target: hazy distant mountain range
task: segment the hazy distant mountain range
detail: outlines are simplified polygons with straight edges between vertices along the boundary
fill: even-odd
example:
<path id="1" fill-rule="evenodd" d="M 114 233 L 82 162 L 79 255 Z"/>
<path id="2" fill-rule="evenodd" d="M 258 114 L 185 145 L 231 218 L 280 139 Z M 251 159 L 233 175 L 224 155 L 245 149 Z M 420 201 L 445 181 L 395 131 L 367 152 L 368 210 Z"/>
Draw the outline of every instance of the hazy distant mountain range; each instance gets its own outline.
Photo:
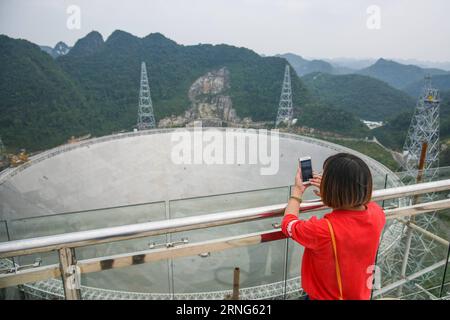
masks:
<path id="1" fill-rule="evenodd" d="M 450 75 L 450 72 L 444 70 L 432 68 L 423 68 L 413 65 L 404 65 L 393 61 L 387 60 L 381 58 L 374 64 L 357 72 L 357 73 L 373 77 L 382 80 L 399 89 L 402 89 L 418 81 L 422 81 L 426 75 L 436 76 L 434 75 Z"/>
<path id="2" fill-rule="evenodd" d="M 366 59 L 344 58 L 335 58 L 331 59 L 322 59 L 334 65 L 345 67 L 356 70 L 366 68 L 375 63 L 378 59 Z M 441 69 L 446 71 L 450 71 L 450 61 L 446 62 L 423 61 L 414 59 L 388 59 L 398 63 L 406 65 L 414 65 L 418 66 L 422 68 L 434 68 Z"/>
<path id="3" fill-rule="evenodd" d="M 377 59 L 365 59 L 345 58 L 335 58 L 331 59 L 322 59 L 334 65 L 338 66 L 345 67 L 352 70 L 359 70 L 368 67 L 376 62 Z"/>
<path id="4" fill-rule="evenodd" d="M 450 71 L 450 61 L 444 62 L 424 61 L 419 60 L 415 59 L 391 59 L 399 63 L 409 65 L 415 65 L 424 68 L 432 68 L 441 69 L 446 71 Z"/>
<path id="5" fill-rule="evenodd" d="M 369 76 L 381 80 L 398 89 L 403 90 L 412 96 L 418 97 L 426 75 L 430 75 L 433 77 L 438 77 L 436 83 L 437 88 L 442 90 L 449 89 L 447 85 L 450 72 L 442 69 L 432 68 L 424 68 L 414 65 L 406 65 L 394 61 L 381 58 L 377 60 L 368 60 L 347 59 L 343 58 L 325 61 L 326 60 L 308 60 L 297 55 L 288 53 L 279 56 L 286 58 L 296 71 L 298 75 L 303 76 L 311 73 L 320 72 L 336 75 L 345 74 L 359 74 Z"/>
<path id="6" fill-rule="evenodd" d="M 336 59 L 309 60 L 294 54 L 279 55 L 286 58 L 304 82 L 314 98 L 326 104 L 352 113 L 365 120 L 383 120 L 384 125 L 371 131 L 373 135 L 387 147 L 400 151 L 404 143 L 416 101 L 422 92 L 426 75 L 431 75 L 433 87 L 439 89 L 441 93 L 440 126 L 441 143 L 445 145 L 440 155 L 441 165 L 450 165 L 450 62 L 434 63 L 411 60 L 363 59 L 342 58 Z"/>
<path id="7" fill-rule="evenodd" d="M 291 65 L 295 70 L 299 76 L 303 76 L 312 73 L 316 72 L 320 72 L 332 74 L 345 74 L 352 73 L 356 70 L 345 67 L 332 64 L 324 60 L 307 60 L 300 56 L 290 53 L 286 53 L 288 54 L 276 55 L 279 57 L 285 58 Z"/>

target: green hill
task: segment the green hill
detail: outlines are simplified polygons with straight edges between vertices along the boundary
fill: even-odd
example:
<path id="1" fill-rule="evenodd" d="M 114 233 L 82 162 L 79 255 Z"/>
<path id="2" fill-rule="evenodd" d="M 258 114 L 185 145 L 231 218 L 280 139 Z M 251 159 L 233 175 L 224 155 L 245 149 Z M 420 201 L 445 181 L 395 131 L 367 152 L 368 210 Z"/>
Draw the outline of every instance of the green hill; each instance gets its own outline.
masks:
<path id="1" fill-rule="evenodd" d="M 432 84 L 433 87 L 439 89 L 441 92 L 450 90 L 450 74 L 447 74 L 443 75 L 438 75 L 432 76 L 431 80 Z M 414 98 L 417 98 L 422 93 L 422 89 L 424 85 L 424 79 L 421 79 L 421 80 L 414 82 L 403 88 L 401 89 L 404 91 Z"/>
<path id="2" fill-rule="evenodd" d="M 388 119 L 383 127 L 376 128 L 372 130 L 372 134 L 385 146 L 391 149 L 398 151 L 402 149 L 411 120 L 413 113 L 413 109 L 399 114 Z"/>
<path id="3" fill-rule="evenodd" d="M 157 121 L 165 116 L 182 114 L 191 107 L 187 94 L 190 86 L 197 78 L 214 69 L 225 67 L 229 69 L 231 86 L 228 92 L 239 117 L 251 117 L 256 121 L 273 121 L 276 116 L 286 60 L 278 57 L 262 57 L 250 50 L 226 45 L 203 45 L 186 46 L 180 45 L 158 33 L 141 38 L 120 30 L 113 32 L 105 42 L 99 33 L 92 32 L 78 41 L 68 54 L 54 59 L 28 41 L 12 39 L 5 36 L 0 36 L 0 135 L 7 146 L 11 148 L 25 147 L 30 150 L 39 150 L 63 143 L 71 136 L 89 133 L 98 136 L 121 130 L 131 130 L 136 123 L 141 61 L 146 62 Z M 313 100 L 301 79 L 292 72 L 292 85 L 295 114 L 299 119 L 299 125 L 347 134 L 363 136 L 367 131 L 357 118 L 349 112 L 334 109 Z M 335 127 L 334 119 L 342 119 L 345 125 Z"/>
<path id="4" fill-rule="evenodd" d="M 294 115 L 299 119 L 297 125 L 320 129 L 320 130 L 332 132 L 356 138 L 363 138 L 369 135 L 369 129 L 352 113 L 342 110 L 326 106 L 318 100 L 316 104 L 311 103 Z"/>
<path id="5" fill-rule="evenodd" d="M 191 106 L 187 94 L 191 85 L 196 79 L 212 69 L 227 67 L 230 71 L 231 88 L 229 93 L 232 98 L 234 107 L 240 117 L 250 116 L 255 120 L 270 120 L 275 118 L 286 61 L 280 58 L 262 58 L 251 50 L 225 45 L 209 45 L 181 46 L 159 34 L 152 34 L 141 39 L 123 31 L 115 31 L 104 44 L 88 55 L 78 56 L 67 55 L 58 59 L 59 65 L 82 87 L 99 109 L 108 113 L 115 113 L 114 121 L 121 129 L 127 129 L 133 126 L 136 120 L 137 104 L 141 60 L 146 62 L 156 119 L 160 119 L 173 114 L 181 114 Z M 294 93 L 294 104 L 303 105 L 309 100 L 306 89 L 298 77 L 292 77 L 292 84 Z"/>
<path id="6" fill-rule="evenodd" d="M 102 35 L 96 31 L 92 31 L 87 35 L 85 37 L 78 40 L 68 53 L 69 57 L 80 57 L 87 56 L 94 53 L 99 50 L 104 46 L 104 41 Z"/>
<path id="7" fill-rule="evenodd" d="M 371 120 L 375 121 L 384 120 L 391 116 L 414 108 L 415 102 L 413 98 L 381 81 L 370 77 L 355 74 L 345 75 L 334 75 L 319 73 L 314 73 L 301 77 L 314 97 L 328 105 L 347 111 L 365 120 Z"/>
<path id="8" fill-rule="evenodd" d="M 403 146 L 413 113 L 413 111 L 406 112 L 393 117 L 387 121 L 386 125 L 372 130 L 372 132 L 382 144 L 389 148 L 399 151 L 401 151 Z M 441 165 L 450 165 L 450 90 L 441 92 L 440 119 L 440 140 L 442 144 L 447 145 L 447 148 L 441 152 Z"/>
<path id="9" fill-rule="evenodd" d="M 71 136 L 86 133 L 96 116 L 92 111 L 81 90 L 75 81 L 73 81 L 49 55 L 45 53 L 36 45 L 24 40 L 16 40 L 0 35 L 0 134 L 5 145 L 9 147 L 27 147 L 45 148 L 56 145 Z"/>
<path id="10" fill-rule="evenodd" d="M 434 75 L 445 74 L 449 74 L 449 72 L 443 70 L 432 68 L 423 68 L 413 65 L 405 65 L 390 60 L 386 60 L 381 58 L 374 64 L 357 72 L 360 74 L 372 77 L 384 81 L 394 87 L 400 89 L 405 87 L 414 82 L 422 81 L 427 74 Z"/>

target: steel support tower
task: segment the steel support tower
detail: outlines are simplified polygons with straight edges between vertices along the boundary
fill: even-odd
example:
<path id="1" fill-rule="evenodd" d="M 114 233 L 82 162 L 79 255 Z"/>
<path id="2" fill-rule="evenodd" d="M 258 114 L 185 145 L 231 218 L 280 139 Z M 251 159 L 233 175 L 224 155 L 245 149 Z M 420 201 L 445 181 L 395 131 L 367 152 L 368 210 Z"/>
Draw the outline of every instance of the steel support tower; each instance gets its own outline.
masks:
<path id="1" fill-rule="evenodd" d="M 277 115 L 275 126 L 277 127 L 281 123 L 285 123 L 289 127 L 293 119 L 293 111 L 292 94 L 291 81 L 290 72 L 290 68 L 287 64 L 285 68 L 284 78 Z"/>
<path id="2" fill-rule="evenodd" d="M 425 79 L 425 85 L 422 93 L 419 99 L 413 116 L 410 125 L 403 149 L 404 159 L 404 168 L 411 178 L 417 178 L 417 173 L 419 160 L 423 143 L 427 142 L 427 150 L 422 181 L 431 181 L 436 176 L 439 165 L 439 110 L 440 104 L 439 91 L 431 87 L 431 77 L 427 76 Z"/>
<path id="3" fill-rule="evenodd" d="M 414 183 L 419 182 L 418 178 L 420 175 L 420 182 L 426 182 L 434 180 L 438 176 L 439 164 L 439 114 L 440 104 L 439 91 L 431 87 L 431 76 L 426 76 L 423 90 L 418 100 L 410 125 L 403 149 L 405 175 L 402 180 L 408 183 Z M 433 241 L 419 233 L 407 227 L 402 240 L 400 243 L 396 261 L 397 266 L 401 268 L 400 273 L 402 277 L 423 269 L 428 266 L 427 260 L 434 256 L 436 245 Z M 411 222 L 426 230 L 436 234 L 437 220 L 435 213 L 431 213 L 409 218 Z M 428 202 L 436 199 L 437 195 L 431 193 L 423 196 L 420 201 L 416 198 L 411 199 L 412 202 Z M 428 272 L 418 282 L 429 281 L 437 274 L 434 272 Z M 422 148 L 426 149 L 425 157 L 422 171 L 419 170 L 419 164 Z M 399 288 L 399 294 L 405 289 L 413 288 L 415 284 L 409 284 Z"/>
<path id="4" fill-rule="evenodd" d="M 147 71 L 145 62 L 142 62 L 141 67 L 141 75 L 140 86 L 139 99 L 138 112 L 137 127 L 139 130 L 143 130 L 152 128 L 156 127 L 154 115 L 150 89 L 147 75 Z"/>

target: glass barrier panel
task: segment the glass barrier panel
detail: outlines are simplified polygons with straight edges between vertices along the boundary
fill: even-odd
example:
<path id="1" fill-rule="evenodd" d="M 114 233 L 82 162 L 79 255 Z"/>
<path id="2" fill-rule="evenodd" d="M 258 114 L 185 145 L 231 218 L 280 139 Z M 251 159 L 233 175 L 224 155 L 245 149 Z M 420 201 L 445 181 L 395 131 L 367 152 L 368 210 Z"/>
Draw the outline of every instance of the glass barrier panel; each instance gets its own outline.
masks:
<path id="1" fill-rule="evenodd" d="M 79 260 L 97 257 L 97 258 L 104 257 L 106 261 L 97 265 L 100 271 L 89 273 L 83 273 L 81 278 L 82 294 L 86 299 L 159 299 L 170 298 L 169 273 L 169 265 L 168 260 L 162 260 L 144 263 L 140 260 L 142 251 L 151 252 L 152 244 L 163 244 L 167 243 L 167 238 L 165 234 L 160 236 L 148 237 L 92 246 L 85 247 L 76 249 L 77 259 Z M 130 256 L 127 260 L 130 265 L 119 268 L 113 268 L 116 263 L 115 256 L 124 253 L 131 253 L 136 252 L 134 257 Z"/>
<path id="2" fill-rule="evenodd" d="M 12 220 L 8 223 L 12 240 L 51 235 L 87 230 L 132 224 L 157 220 L 166 218 L 164 216 L 158 215 L 155 219 L 154 212 L 165 212 L 165 202 L 150 203 L 127 206 L 97 209 L 93 210 L 49 215 L 22 219 Z"/>
<path id="3" fill-rule="evenodd" d="M 168 262 L 165 260 L 148 263 L 141 263 L 137 258 L 134 265 L 126 267 L 114 269 L 114 255 L 151 250 L 152 244 L 164 244 L 168 241 L 166 235 L 154 236 L 76 248 L 76 255 L 78 260 L 105 257 L 112 259 L 102 265 L 102 271 L 82 274 L 81 280 L 82 288 L 82 295 L 90 299 L 150 299 L 153 293 L 167 295 L 169 291 L 168 272 Z M 106 227 L 164 220 L 166 219 L 166 206 L 164 201 L 144 205 L 121 208 L 120 212 L 116 212 L 111 216 L 105 214 L 104 218 L 89 224 L 95 228 Z"/>
<path id="4" fill-rule="evenodd" d="M 0 242 L 4 242 L 9 240 L 8 237 L 7 222 L 5 221 L 0 221 Z"/>
<path id="5" fill-rule="evenodd" d="M 395 175 L 398 179 L 404 185 L 409 185 L 434 181 L 450 179 L 450 167 L 443 167 L 439 168 L 431 168 L 421 171 L 415 170 L 396 172 Z M 424 203 L 432 201 L 442 200 L 448 198 L 450 194 L 449 189 L 444 191 L 436 192 L 424 194 L 407 198 L 410 203 Z"/>
<path id="6" fill-rule="evenodd" d="M 135 205 L 61 214 L 9 221 L 9 232 L 13 240 L 88 230 L 162 220 L 166 219 L 166 209 L 165 202 L 158 202 Z M 128 268 L 107 270 L 100 272 L 84 274 L 81 276 L 82 294 L 94 298 L 101 298 L 114 293 L 114 297 L 120 297 L 121 291 L 142 292 L 168 292 L 168 267 L 166 261 L 137 265 Z M 76 248 L 75 252 L 77 260 L 106 256 L 111 256 L 122 253 L 145 250 L 149 249 L 149 243 L 166 243 L 166 235 L 151 237 Z M 63 292 L 60 279 L 52 279 L 24 286 L 26 294 L 40 295 L 45 291 L 51 299 L 57 297 Z M 39 260 L 44 265 L 59 263 L 57 252 L 49 252 L 17 257 L 14 260 L 20 265 L 32 264 Z M 158 281 L 151 281 L 148 276 L 158 274 Z M 92 290 L 85 289 L 92 286 Z"/>
<path id="7" fill-rule="evenodd" d="M 450 260 L 449 262 L 450 256 L 450 244 L 447 248 L 447 256 L 446 258 L 447 262 L 444 268 L 444 274 L 442 278 L 442 282 L 439 291 L 439 298 L 443 298 L 450 299 Z M 440 225 L 439 234 L 442 238 L 450 242 L 450 209 L 446 209 L 448 210 L 444 210 L 438 214 L 439 224 Z"/>
<path id="8" fill-rule="evenodd" d="M 388 288 L 393 285 L 396 285 L 376 298 L 393 299 L 438 299 L 440 295 L 440 289 L 444 278 L 445 266 L 445 262 L 448 252 L 448 245 L 444 244 L 432 237 L 414 229 L 410 229 L 405 227 L 401 239 L 389 250 L 384 258 L 378 264 L 381 268 L 381 288 Z M 447 240 L 450 232 L 448 221 L 448 216 L 450 209 L 437 211 L 434 215 L 429 215 L 426 220 L 417 219 L 423 215 L 417 215 L 414 223 L 418 224 L 422 223 L 421 227 L 442 239 Z M 410 281 L 402 281 L 405 276 L 412 278 Z M 406 262 L 406 269 L 403 268 Z M 428 222 L 427 226 L 424 222 Z M 409 255 L 407 248 L 409 247 Z"/>
<path id="9" fill-rule="evenodd" d="M 383 233 L 382 242 L 377 260 L 377 265 L 380 269 L 382 278 L 382 288 L 403 279 L 402 267 L 409 237 L 411 237 L 411 247 L 407 266 L 406 275 L 437 263 L 439 258 L 443 258 L 442 245 L 436 246 L 436 241 L 432 241 L 417 231 L 410 231 L 405 225 L 398 220 L 390 220 Z M 443 272 L 443 268 L 437 268 L 432 272 L 409 283 L 403 284 L 376 298 L 384 297 L 391 298 L 404 298 L 408 299 L 430 297 L 426 290 L 433 288 L 433 294 L 436 294 L 436 289 Z M 386 187 L 390 188 L 400 184 L 406 185 L 414 184 L 418 181 L 425 182 L 446 179 L 450 178 L 450 171 L 448 167 L 423 171 L 398 172 L 388 175 Z M 411 218 L 412 222 L 436 235 L 446 238 L 450 231 L 441 219 L 446 216 L 446 209 L 435 213 L 420 214 Z M 383 201 L 383 207 L 387 209 L 439 200 L 447 198 L 448 191 L 440 192 Z M 421 294 L 415 294 L 420 287 Z M 410 220 L 406 216 L 403 221 Z"/>
<path id="10" fill-rule="evenodd" d="M 450 247 L 447 256 L 447 265 L 445 270 L 445 274 L 443 278 L 443 281 L 439 290 L 439 296 L 441 299 L 445 299 L 450 300 L 450 253 Z"/>
<path id="11" fill-rule="evenodd" d="M 266 189 L 220 195 L 170 201 L 170 219 L 231 211 L 235 210 L 253 208 L 278 204 L 286 204 L 289 196 L 289 187 L 280 187 L 282 188 Z M 228 236 L 267 230 L 273 229 L 272 224 L 280 222 L 280 217 L 264 219 L 255 221 L 224 226 L 224 230 L 228 230 Z M 217 230 L 213 230 L 209 230 L 205 229 L 193 231 L 195 235 L 197 233 L 202 240 L 217 238 Z"/>
<path id="12" fill-rule="evenodd" d="M 165 202 L 157 202 L 138 205 L 110 208 L 99 209 L 86 211 L 58 214 L 20 219 L 8 221 L 9 232 L 11 240 L 25 239 L 29 238 L 53 235 L 86 230 L 124 225 L 157 220 L 165 219 Z M 58 258 L 56 252 L 47 252 L 34 255 L 19 257 L 17 263 L 22 264 L 26 264 L 33 263 L 36 259 L 40 259 L 42 265 L 58 263 Z M 154 218 L 155 212 L 163 212 L 163 215 L 158 215 Z"/>
<path id="13" fill-rule="evenodd" d="M 2 288 L 0 290 L 0 300 L 15 300 L 22 299 L 21 293 L 17 285 L 12 287 Z M 14 258 L 4 258 L 0 260 L 0 274 L 4 274 L 9 273 L 14 269 Z M 9 240 L 7 225 L 7 221 L 0 221 L 0 242 L 5 242 Z"/>
<path id="14" fill-rule="evenodd" d="M 240 285 L 242 297 L 250 299 L 276 297 L 282 297 L 284 293 L 285 247 L 286 239 L 276 241 L 234 248 L 218 252 L 206 252 L 195 256 L 173 259 L 171 268 L 174 290 L 174 299 L 184 298 L 189 299 L 199 298 L 222 299 L 229 293 L 233 286 L 233 274 L 235 266 L 240 268 Z M 289 192 L 289 187 L 277 188 L 222 195 L 173 201 L 170 202 L 170 215 L 171 219 L 175 218 L 241 209 L 277 204 L 286 203 Z M 170 235 L 172 241 L 178 241 L 185 238 L 191 243 L 247 234 L 267 230 L 274 230 L 272 224 L 280 222 L 281 217 L 267 219 L 178 233 Z"/>

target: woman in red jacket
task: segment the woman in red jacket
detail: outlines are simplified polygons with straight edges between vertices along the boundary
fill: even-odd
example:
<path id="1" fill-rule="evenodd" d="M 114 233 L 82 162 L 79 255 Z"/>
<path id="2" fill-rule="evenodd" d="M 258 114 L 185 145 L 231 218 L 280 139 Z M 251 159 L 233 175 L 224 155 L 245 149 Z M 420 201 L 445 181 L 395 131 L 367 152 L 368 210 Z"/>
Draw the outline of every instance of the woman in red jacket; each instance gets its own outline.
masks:
<path id="1" fill-rule="evenodd" d="M 365 300 L 371 297 L 372 274 L 381 235 L 385 222 L 385 216 L 381 207 L 376 202 L 371 202 L 372 186 L 372 178 L 371 173 L 366 163 L 356 156 L 345 153 L 340 153 L 330 157 L 324 162 L 322 176 L 315 174 L 308 185 L 303 184 L 300 166 L 297 171 L 295 182 L 282 223 L 282 229 L 283 233 L 305 247 L 303 255 L 301 272 L 302 286 L 310 299 L 340 299 Z M 311 185 L 318 187 L 321 192 L 316 192 L 325 205 L 333 209 L 321 219 L 313 217 L 308 220 L 298 220 L 299 208 L 305 188 Z"/>

